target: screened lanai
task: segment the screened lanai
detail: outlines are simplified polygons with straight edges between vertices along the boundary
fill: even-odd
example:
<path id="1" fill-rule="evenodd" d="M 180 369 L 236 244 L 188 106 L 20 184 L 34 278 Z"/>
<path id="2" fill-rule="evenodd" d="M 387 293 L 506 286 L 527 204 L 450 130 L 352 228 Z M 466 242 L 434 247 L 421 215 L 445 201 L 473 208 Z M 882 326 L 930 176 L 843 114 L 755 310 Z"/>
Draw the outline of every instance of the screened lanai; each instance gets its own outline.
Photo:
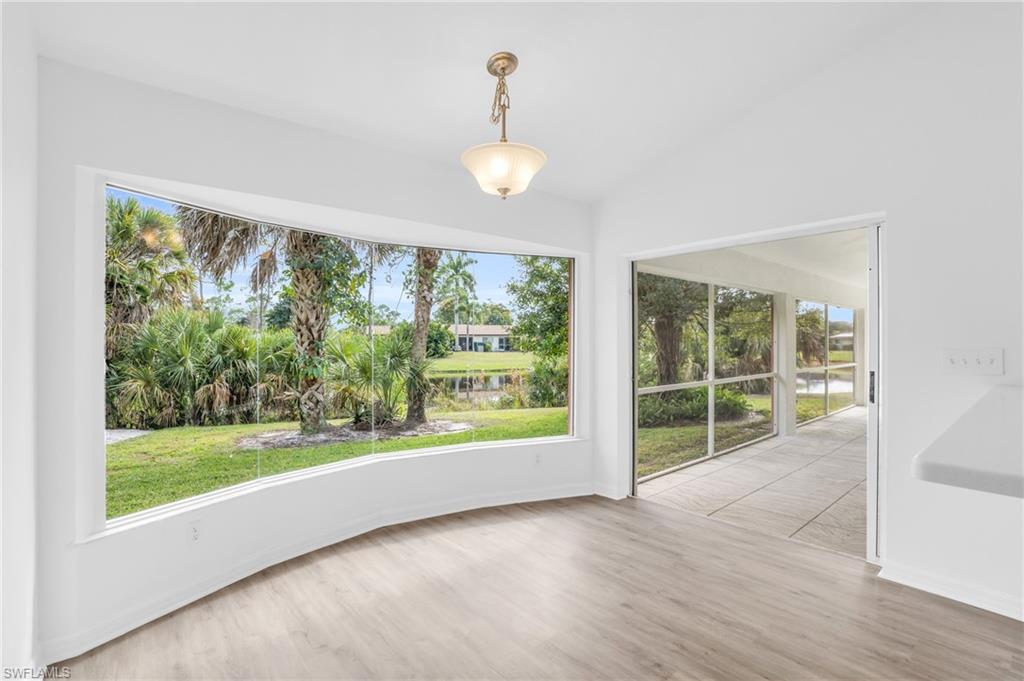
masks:
<path id="1" fill-rule="evenodd" d="M 663 257 L 636 263 L 634 370 L 636 379 L 634 452 L 637 495 L 650 501 L 848 553 L 864 555 L 866 538 L 867 432 L 869 390 L 868 331 L 870 289 L 866 229 Z"/>

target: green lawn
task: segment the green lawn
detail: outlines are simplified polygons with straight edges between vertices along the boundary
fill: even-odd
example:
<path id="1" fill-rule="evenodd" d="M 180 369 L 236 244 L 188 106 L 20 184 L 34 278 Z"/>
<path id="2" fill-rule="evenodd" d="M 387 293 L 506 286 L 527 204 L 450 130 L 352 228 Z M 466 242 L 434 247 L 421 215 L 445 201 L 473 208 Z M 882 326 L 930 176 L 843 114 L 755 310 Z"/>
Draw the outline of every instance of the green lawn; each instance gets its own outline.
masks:
<path id="1" fill-rule="evenodd" d="M 799 423 L 825 415 L 825 400 L 823 394 L 816 395 L 812 394 L 798 394 L 796 402 L 797 422 Z"/>
<path id="2" fill-rule="evenodd" d="M 708 454 L 707 440 L 708 428 L 706 422 L 693 422 L 688 424 L 639 428 L 637 434 L 637 473 L 640 478 L 704 456 Z M 720 418 L 716 420 L 715 449 L 720 452 L 772 433 L 773 427 L 771 415 L 772 403 L 771 395 L 750 394 L 745 396 L 749 407 L 748 418 L 724 420 Z"/>
<path id="3" fill-rule="evenodd" d="M 516 371 L 528 370 L 532 365 L 534 357 L 532 353 L 512 351 L 506 352 L 468 352 L 464 351 L 451 353 L 448 357 L 432 360 L 428 375 L 458 374 L 505 373 Z"/>
<path id="4" fill-rule="evenodd" d="M 637 430 L 637 476 L 643 477 L 691 460 L 707 455 L 707 423 L 701 423 L 687 426 L 665 426 L 641 428 Z"/>
<path id="5" fill-rule="evenodd" d="M 496 441 L 568 434 L 567 408 L 539 408 L 430 414 L 430 418 L 471 423 L 475 428 L 463 432 L 372 441 L 336 443 L 317 446 L 263 450 L 242 450 L 235 445 L 238 438 L 270 431 L 297 429 L 298 423 L 280 423 L 170 428 L 107 446 L 107 517 L 112 518 L 266 476 L 371 454 L 482 441 Z"/>
<path id="6" fill-rule="evenodd" d="M 637 435 L 637 473 L 640 478 L 707 455 L 707 423 L 699 423 L 694 425 L 639 428 Z M 722 451 L 772 433 L 772 424 L 769 418 L 735 422 L 717 422 L 715 435 L 716 451 Z"/>
<path id="7" fill-rule="evenodd" d="M 845 408 L 854 404 L 854 394 L 851 392 L 836 392 L 829 394 L 829 411 L 834 412 Z"/>

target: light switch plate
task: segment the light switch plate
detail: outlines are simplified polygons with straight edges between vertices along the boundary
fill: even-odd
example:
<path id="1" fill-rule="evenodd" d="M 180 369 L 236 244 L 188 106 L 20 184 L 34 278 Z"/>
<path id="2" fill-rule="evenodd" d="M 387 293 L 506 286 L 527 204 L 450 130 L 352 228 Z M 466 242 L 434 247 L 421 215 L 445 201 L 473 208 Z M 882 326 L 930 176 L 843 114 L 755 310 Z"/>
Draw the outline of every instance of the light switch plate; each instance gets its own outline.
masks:
<path id="1" fill-rule="evenodd" d="M 944 372 L 948 374 L 969 375 L 1002 375 L 1004 370 L 1003 363 L 1003 348 L 948 348 L 943 350 L 942 357 L 942 364 Z"/>

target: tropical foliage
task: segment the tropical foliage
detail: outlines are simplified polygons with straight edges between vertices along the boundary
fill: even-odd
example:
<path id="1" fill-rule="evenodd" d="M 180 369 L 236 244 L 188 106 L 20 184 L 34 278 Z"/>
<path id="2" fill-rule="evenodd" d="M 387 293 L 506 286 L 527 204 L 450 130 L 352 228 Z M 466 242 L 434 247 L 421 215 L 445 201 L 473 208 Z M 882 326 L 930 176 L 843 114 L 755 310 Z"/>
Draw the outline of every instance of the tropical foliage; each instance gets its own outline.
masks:
<path id="1" fill-rule="evenodd" d="M 767 373 L 772 371 L 773 334 L 772 295 L 742 289 L 718 287 L 716 293 L 715 316 L 715 374 L 719 377 L 741 376 Z"/>
<path id="2" fill-rule="evenodd" d="M 520 275 L 506 286 L 516 316 L 511 331 L 514 346 L 518 349 L 534 353 L 536 357 L 530 382 L 530 403 L 539 406 L 564 406 L 568 403 L 569 385 L 569 341 L 571 286 L 570 267 L 572 262 L 568 259 L 537 256 L 515 256 Z"/>
<path id="3" fill-rule="evenodd" d="M 796 349 L 799 366 L 823 366 L 825 361 L 827 338 L 825 327 L 825 320 L 824 305 L 800 301 L 797 306 L 796 317 Z"/>
<path id="4" fill-rule="evenodd" d="M 478 262 L 468 254 L 461 252 L 446 252 L 437 267 L 436 275 L 437 283 L 436 299 L 437 311 L 436 319 L 454 325 L 472 323 L 472 316 L 477 299 L 476 288 L 476 279 L 473 269 Z"/>
<path id="5" fill-rule="evenodd" d="M 189 298 L 197 275 L 189 264 L 174 219 L 159 210 L 143 207 L 135 197 L 122 201 L 110 197 L 106 203 L 106 224 L 105 292 L 106 310 L 106 357 L 113 357 L 122 341 L 130 335 L 134 326 L 147 320 L 159 305 L 185 303 Z"/>
<path id="6" fill-rule="evenodd" d="M 704 387 L 644 395 L 638 404 L 638 422 L 641 428 L 675 425 L 685 425 L 697 422 L 706 422 L 708 414 L 708 390 Z M 753 411 L 765 416 L 770 416 L 770 409 L 755 409 L 745 394 L 727 387 L 716 387 L 714 407 L 716 419 L 735 419 L 745 417 Z"/>
<path id="7" fill-rule="evenodd" d="M 158 312 L 141 327 L 117 359 L 108 365 L 108 423 L 115 427 L 156 428 L 183 425 L 220 425 L 296 419 L 300 416 L 303 372 L 290 329 L 264 330 L 258 336 L 248 327 L 226 323 L 220 313 L 169 307 Z M 406 387 L 410 381 L 424 381 L 425 366 L 412 362 L 408 332 L 396 333 L 370 340 L 362 333 L 329 331 L 324 344 L 326 370 L 322 376 L 326 418 L 349 418 L 358 426 L 391 424 L 401 416 Z"/>
<path id="8" fill-rule="evenodd" d="M 222 215 L 188 206 L 177 206 L 174 215 L 141 205 L 137 199 L 110 197 L 107 208 L 107 420 L 109 427 L 156 428 L 298 420 L 303 431 L 311 434 L 326 427 L 328 419 L 345 419 L 358 429 L 404 422 L 410 427 L 425 422 L 439 385 L 430 380 L 431 361 L 448 356 L 456 345 L 454 333 L 438 317 L 492 323 L 512 322 L 512 312 L 501 303 L 476 304 L 475 261 L 468 253 L 374 245 Z M 568 271 L 565 259 L 523 258 L 521 276 L 509 285 L 525 323 L 517 332 L 521 342 L 549 353 L 532 355 L 535 365 L 508 383 L 503 397 L 492 402 L 494 407 L 565 406 L 568 392 L 567 335 L 568 315 Z M 415 300 L 413 321 L 401 321 L 395 309 L 372 305 L 366 291 L 375 267 L 394 266 L 411 259 L 404 272 L 405 288 Z M 390 323 L 391 333 L 369 337 L 370 323 Z"/>
<path id="9" fill-rule="evenodd" d="M 305 231 L 249 221 L 180 204 L 177 208 L 177 218 L 189 256 L 201 271 L 219 280 L 225 278 L 239 266 L 250 266 L 250 287 L 256 293 L 267 290 L 276 279 L 282 264 L 287 277 L 295 355 L 299 414 L 301 427 L 304 432 L 317 432 L 325 426 L 327 397 L 324 390 L 324 345 L 330 315 L 364 308 L 366 298 L 358 293 L 368 275 L 364 263 L 378 256 L 374 248 L 369 259 L 361 259 L 357 253 L 361 243 Z"/>

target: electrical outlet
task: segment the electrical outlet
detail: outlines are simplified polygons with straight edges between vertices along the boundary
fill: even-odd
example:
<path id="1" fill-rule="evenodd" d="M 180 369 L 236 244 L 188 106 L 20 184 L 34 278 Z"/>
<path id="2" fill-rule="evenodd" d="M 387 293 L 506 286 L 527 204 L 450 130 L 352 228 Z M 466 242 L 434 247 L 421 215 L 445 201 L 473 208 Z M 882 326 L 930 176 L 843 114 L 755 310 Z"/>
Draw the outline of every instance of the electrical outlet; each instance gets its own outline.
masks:
<path id="1" fill-rule="evenodd" d="M 198 543 L 201 535 L 201 522 L 198 520 L 191 520 L 187 526 L 187 537 L 190 544 Z"/>
<path id="2" fill-rule="evenodd" d="M 942 355 L 942 364 L 944 372 L 948 374 L 969 375 L 1003 375 L 1003 348 L 961 348 L 959 349 L 944 349 Z"/>
<path id="3" fill-rule="evenodd" d="M 978 373 L 984 375 L 1003 375 L 1004 371 L 1004 367 L 1003 348 L 984 348 L 979 350 L 979 369 Z"/>
<path id="4" fill-rule="evenodd" d="M 979 358 L 978 352 L 967 349 L 944 349 L 942 361 L 945 373 L 950 374 L 968 374 L 972 372 Z"/>

